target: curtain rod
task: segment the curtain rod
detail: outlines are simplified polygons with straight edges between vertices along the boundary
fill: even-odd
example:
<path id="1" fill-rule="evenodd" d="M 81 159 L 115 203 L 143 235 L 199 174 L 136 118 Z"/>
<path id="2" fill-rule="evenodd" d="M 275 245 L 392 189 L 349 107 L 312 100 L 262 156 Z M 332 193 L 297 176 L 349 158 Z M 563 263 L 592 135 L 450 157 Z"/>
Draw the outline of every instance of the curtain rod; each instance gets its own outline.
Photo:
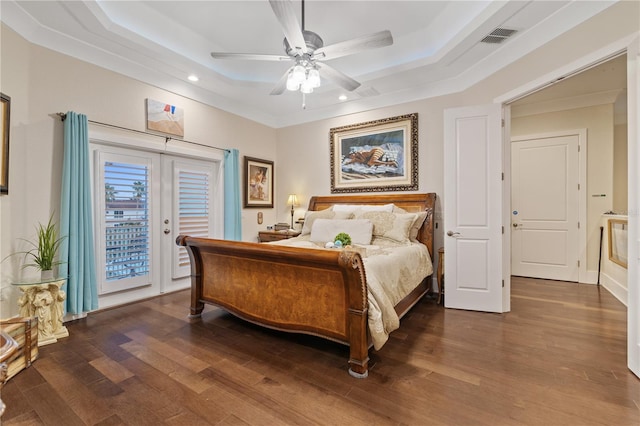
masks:
<path id="1" fill-rule="evenodd" d="M 227 152 L 231 150 L 214 146 L 206 145 L 201 143 L 180 139 L 170 137 L 147 132 L 106 123 L 90 120 L 87 121 L 94 124 L 118 129 L 152 136 L 163 138 L 165 139 L 165 144 L 172 140 L 196 145 L 209 148 L 216 149 Z M 66 113 L 59 112 L 55 114 L 57 114 L 63 122 L 66 118 Z"/>

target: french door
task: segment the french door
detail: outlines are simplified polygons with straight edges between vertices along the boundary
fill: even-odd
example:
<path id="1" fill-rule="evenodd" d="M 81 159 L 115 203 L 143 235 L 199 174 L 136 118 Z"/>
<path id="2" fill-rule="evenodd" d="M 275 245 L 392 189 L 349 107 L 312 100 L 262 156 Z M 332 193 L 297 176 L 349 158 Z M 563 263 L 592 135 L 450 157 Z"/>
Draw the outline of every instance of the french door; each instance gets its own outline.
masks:
<path id="1" fill-rule="evenodd" d="M 202 160 L 133 149 L 96 144 L 92 146 L 94 187 L 94 218 L 98 290 L 101 308 L 188 287 L 190 272 L 189 260 L 185 249 L 174 244 L 179 233 L 203 237 L 214 236 L 216 217 L 221 208 L 215 205 L 219 162 Z"/>
<path id="2" fill-rule="evenodd" d="M 163 155 L 161 161 L 163 177 L 162 198 L 162 221 L 163 277 L 161 291 L 165 292 L 184 288 L 190 284 L 190 262 L 186 248 L 176 245 L 175 241 L 177 236 L 181 234 L 197 237 L 214 237 L 215 216 L 212 212 L 214 196 L 215 167 L 211 162 L 199 160 Z"/>

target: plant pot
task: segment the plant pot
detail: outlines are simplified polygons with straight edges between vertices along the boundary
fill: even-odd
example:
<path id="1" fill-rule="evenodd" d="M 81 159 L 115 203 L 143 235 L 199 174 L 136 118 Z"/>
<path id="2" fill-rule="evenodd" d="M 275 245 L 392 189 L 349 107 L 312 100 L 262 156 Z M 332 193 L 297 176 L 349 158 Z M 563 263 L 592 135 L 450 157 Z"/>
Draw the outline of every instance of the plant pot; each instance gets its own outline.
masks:
<path id="1" fill-rule="evenodd" d="M 54 278 L 54 271 L 52 270 L 42 270 L 41 273 L 41 279 L 42 281 L 49 280 L 53 280 Z"/>

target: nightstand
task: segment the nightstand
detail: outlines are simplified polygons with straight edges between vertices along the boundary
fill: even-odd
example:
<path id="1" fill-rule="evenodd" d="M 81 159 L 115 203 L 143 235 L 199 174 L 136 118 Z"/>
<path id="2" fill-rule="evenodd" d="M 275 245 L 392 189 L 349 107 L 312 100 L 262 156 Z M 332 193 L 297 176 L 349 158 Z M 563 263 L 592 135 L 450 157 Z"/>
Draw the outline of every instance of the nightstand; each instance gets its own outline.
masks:
<path id="1" fill-rule="evenodd" d="M 258 242 L 266 242 L 277 241 L 292 238 L 300 235 L 300 231 L 283 230 L 285 231 L 274 231 L 268 230 L 270 231 L 260 231 L 258 237 Z"/>

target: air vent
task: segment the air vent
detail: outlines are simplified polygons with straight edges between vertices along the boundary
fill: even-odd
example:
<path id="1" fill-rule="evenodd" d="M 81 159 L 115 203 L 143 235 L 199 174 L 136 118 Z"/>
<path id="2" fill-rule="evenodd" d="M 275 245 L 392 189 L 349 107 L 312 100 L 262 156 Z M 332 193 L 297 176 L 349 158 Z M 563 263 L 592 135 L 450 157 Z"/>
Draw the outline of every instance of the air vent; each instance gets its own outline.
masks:
<path id="1" fill-rule="evenodd" d="M 355 91 L 359 96 L 363 97 L 367 97 L 378 96 L 380 93 L 373 87 L 369 86 L 365 87 L 361 86 Z"/>
<path id="2" fill-rule="evenodd" d="M 516 30 L 504 28 L 496 28 L 489 34 L 482 39 L 481 42 L 492 44 L 497 44 L 501 43 L 518 31 Z"/>

